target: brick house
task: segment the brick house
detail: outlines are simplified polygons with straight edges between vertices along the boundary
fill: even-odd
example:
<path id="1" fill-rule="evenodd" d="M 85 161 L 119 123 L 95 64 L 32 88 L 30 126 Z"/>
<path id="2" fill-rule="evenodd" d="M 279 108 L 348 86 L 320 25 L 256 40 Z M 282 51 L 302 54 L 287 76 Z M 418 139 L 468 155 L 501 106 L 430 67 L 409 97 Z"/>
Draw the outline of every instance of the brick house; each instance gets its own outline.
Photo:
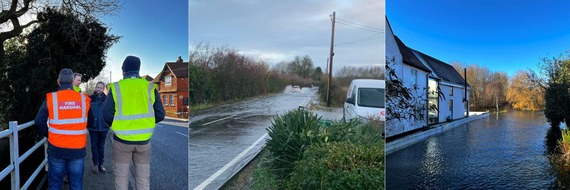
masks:
<path id="1" fill-rule="evenodd" d="M 166 111 L 166 115 L 169 117 L 174 117 L 179 118 L 188 119 L 189 107 L 188 100 L 189 96 L 188 87 L 189 83 L 188 72 L 188 62 L 183 62 L 180 56 L 176 62 L 166 62 L 162 70 L 155 78 L 153 82 L 158 85 L 158 89 L 159 95 Z"/>

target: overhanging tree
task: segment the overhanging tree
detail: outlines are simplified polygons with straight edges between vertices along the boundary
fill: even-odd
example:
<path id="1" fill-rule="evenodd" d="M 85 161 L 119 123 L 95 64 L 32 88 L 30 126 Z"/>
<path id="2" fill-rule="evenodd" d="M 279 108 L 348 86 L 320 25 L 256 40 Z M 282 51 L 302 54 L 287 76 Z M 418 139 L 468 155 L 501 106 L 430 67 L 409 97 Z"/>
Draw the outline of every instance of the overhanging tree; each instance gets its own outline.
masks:
<path id="1" fill-rule="evenodd" d="M 48 8 L 64 9 L 69 13 L 71 13 L 82 19 L 92 17 L 116 13 L 121 7 L 118 0 L 4 0 L 0 2 L 2 10 L 0 13 L 0 25 L 3 25 L 3 30 L 0 30 L 0 41 L 3 46 L 7 40 L 18 36 L 22 34 L 26 28 L 28 28 L 40 22 L 34 15 Z M 0 58 L 4 56 L 4 49 L 0 47 Z"/>
<path id="2" fill-rule="evenodd" d="M 71 11 L 62 11 L 49 8 L 38 14 L 37 19 L 39 25 L 25 37 L 21 44 L 16 46 L 17 51 L 10 51 L 9 56 L 6 56 L 2 65 L 0 65 L 4 72 L 4 76 L 0 83 L 6 96 L 0 100 L 1 106 L 9 108 L 0 110 L 3 120 L 16 120 L 20 122 L 24 122 L 32 120 L 48 92 L 57 90 L 57 79 L 59 71 L 64 68 L 69 68 L 76 72 L 83 73 L 85 78 L 92 78 L 98 75 L 105 65 L 106 51 L 119 40 L 118 36 L 109 34 L 107 27 L 93 17 L 82 17 Z"/>

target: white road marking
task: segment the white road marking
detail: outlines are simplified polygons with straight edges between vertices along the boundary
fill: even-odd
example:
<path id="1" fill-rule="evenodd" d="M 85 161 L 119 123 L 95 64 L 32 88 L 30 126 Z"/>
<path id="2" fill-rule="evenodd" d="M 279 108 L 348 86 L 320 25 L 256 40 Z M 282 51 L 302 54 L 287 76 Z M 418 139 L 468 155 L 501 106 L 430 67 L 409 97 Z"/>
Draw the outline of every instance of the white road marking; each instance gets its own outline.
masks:
<path id="1" fill-rule="evenodd" d="M 201 125 L 204 126 L 218 122 L 223 120 L 226 119 L 233 117 L 234 116 L 230 116 L 226 117 L 216 120 L 206 123 L 205 123 Z"/>
<path id="2" fill-rule="evenodd" d="M 201 190 L 205 188 L 207 186 L 220 175 L 233 165 L 239 160 L 243 158 L 247 152 L 248 152 L 254 147 L 258 144 L 264 139 L 266 138 L 268 134 L 266 133 L 262 136 L 256 141 L 246 149 L 243 151 L 232 160 L 228 163 L 222 168 L 215 173 L 204 181 L 198 186 L 193 190 Z"/>
<path id="3" fill-rule="evenodd" d="M 187 137 L 189 136 L 183 133 L 177 132 L 175 132 L 186 137 Z"/>

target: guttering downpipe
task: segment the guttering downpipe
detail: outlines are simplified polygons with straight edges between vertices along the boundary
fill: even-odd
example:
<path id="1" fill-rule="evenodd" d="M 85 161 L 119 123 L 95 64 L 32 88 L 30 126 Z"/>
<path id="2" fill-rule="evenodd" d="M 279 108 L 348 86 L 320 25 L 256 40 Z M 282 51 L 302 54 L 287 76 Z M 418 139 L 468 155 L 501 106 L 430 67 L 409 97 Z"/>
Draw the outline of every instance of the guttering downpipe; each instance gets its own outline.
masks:
<path id="1" fill-rule="evenodd" d="M 464 98 L 466 109 L 466 117 L 469 117 L 469 103 L 467 95 L 467 75 L 466 68 L 464 68 L 464 94 L 465 92 Z"/>

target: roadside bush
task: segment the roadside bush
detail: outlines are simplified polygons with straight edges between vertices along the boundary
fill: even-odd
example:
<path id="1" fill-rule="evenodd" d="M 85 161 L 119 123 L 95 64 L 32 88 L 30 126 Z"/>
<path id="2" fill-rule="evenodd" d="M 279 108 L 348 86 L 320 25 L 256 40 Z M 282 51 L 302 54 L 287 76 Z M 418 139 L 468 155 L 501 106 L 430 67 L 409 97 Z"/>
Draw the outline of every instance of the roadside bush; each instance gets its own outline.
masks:
<path id="1" fill-rule="evenodd" d="M 343 104 L 346 98 L 347 89 L 350 84 L 350 82 L 347 84 L 341 84 L 335 79 L 337 78 L 332 78 L 330 86 L 331 106 L 336 107 L 342 107 Z M 327 87 L 328 81 L 328 76 L 323 76 L 320 81 L 319 84 L 319 88 L 318 92 L 320 96 L 321 101 L 325 103 L 326 103 Z"/>
<path id="2" fill-rule="evenodd" d="M 348 141 L 343 142 L 336 142 L 319 145 L 312 145 L 305 151 L 303 159 L 296 162 L 290 177 L 287 181 L 287 189 L 384 189 L 384 143 L 376 143 L 372 145 L 355 144 Z"/>
<path id="3" fill-rule="evenodd" d="M 276 174 L 282 177 L 287 177 L 293 169 L 295 161 L 303 159 L 305 149 L 312 145 L 346 141 L 357 144 L 368 145 L 383 143 L 384 139 L 382 135 L 383 131 L 383 127 L 373 122 L 364 123 L 358 120 L 351 120 L 346 123 L 338 122 L 332 123 L 331 127 L 326 127 L 321 121 L 320 117 L 306 110 L 293 110 L 281 116 L 276 116 L 272 122 L 272 126 L 267 129 L 268 133 L 271 138 L 267 140 L 267 148 L 272 153 L 273 159 L 271 162 Z"/>
<path id="4" fill-rule="evenodd" d="M 322 142 L 325 140 L 320 135 L 321 124 L 319 124 L 320 117 L 319 117 L 304 110 L 293 110 L 281 116 L 276 116 L 272 122 L 272 126 L 267 129 L 270 137 L 267 141 L 266 147 L 270 150 L 274 157 L 272 165 L 282 177 L 286 176 L 292 170 L 294 162 L 301 159 L 303 155 L 303 151 L 310 145 L 314 143 Z"/>
<path id="5" fill-rule="evenodd" d="M 546 90 L 544 99 L 546 100 L 545 105 L 545 109 L 544 114 L 547 119 L 553 126 L 557 126 L 564 121 L 565 117 L 570 113 L 570 105 L 568 105 L 567 101 L 570 97 L 568 93 L 568 85 L 563 84 L 559 84 L 553 83 Z"/>
<path id="6" fill-rule="evenodd" d="M 567 165 L 570 164 L 570 131 L 566 129 L 565 130 L 561 130 L 562 138 L 558 140 L 558 147 L 559 151 L 561 154 L 561 160 L 567 164 Z"/>

